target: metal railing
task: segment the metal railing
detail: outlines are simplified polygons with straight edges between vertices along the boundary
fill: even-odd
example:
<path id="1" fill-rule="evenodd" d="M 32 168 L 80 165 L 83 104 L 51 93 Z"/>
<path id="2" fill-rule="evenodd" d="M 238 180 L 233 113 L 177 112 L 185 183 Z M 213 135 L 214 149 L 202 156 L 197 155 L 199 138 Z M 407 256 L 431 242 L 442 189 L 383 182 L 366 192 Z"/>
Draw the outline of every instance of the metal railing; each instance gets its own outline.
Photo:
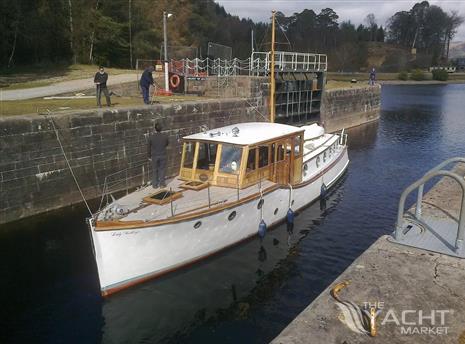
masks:
<path id="1" fill-rule="evenodd" d="M 124 191 L 128 194 L 130 189 L 138 187 L 147 184 L 150 179 L 150 175 L 151 161 L 145 161 L 108 175 L 105 177 L 102 189 L 101 202 L 100 200 L 99 210 L 101 210 L 105 199 L 107 200 L 107 205 L 109 202 L 108 196 L 109 198 L 114 193 Z"/>
<path id="2" fill-rule="evenodd" d="M 344 127 L 341 131 L 339 140 L 339 144 L 343 146 L 346 146 L 348 137 L 348 135 L 349 134 L 345 133 L 345 129 Z"/>
<path id="3" fill-rule="evenodd" d="M 169 71 L 176 74 L 195 77 L 204 77 L 213 75 L 220 76 L 235 76 L 239 75 L 260 76 L 268 76 L 271 68 L 271 52 L 253 52 L 251 57 L 243 60 L 236 58 L 228 60 L 219 58 L 215 59 L 206 58 L 202 59 L 198 58 L 191 59 L 187 58 L 179 60 L 171 59 L 169 66 Z M 277 51 L 275 54 L 275 70 L 282 72 L 322 72 L 327 70 L 327 56 L 323 54 L 305 53 Z"/>
<path id="4" fill-rule="evenodd" d="M 405 204 L 407 196 L 416 189 L 418 189 L 417 198 L 414 217 L 418 222 L 422 221 L 421 217 L 422 209 L 421 211 L 424 188 L 424 184 L 433 178 L 438 176 L 449 177 L 457 181 L 462 189 L 462 200 L 460 209 L 458 230 L 455 242 L 455 252 L 458 253 L 462 250 L 463 244 L 465 237 L 465 182 L 464 178 L 456 173 L 447 170 L 443 170 L 444 167 L 453 163 L 465 163 L 465 158 L 456 157 L 447 160 L 428 171 L 424 176 L 412 184 L 404 190 L 400 198 L 398 209 L 397 220 L 395 232 L 395 239 L 400 242 L 403 231 L 403 226 L 405 218 L 404 213 Z"/>
<path id="5" fill-rule="evenodd" d="M 198 58 L 192 59 L 186 59 L 179 60 L 170 60 L 169 71 L 176 74 L 194 77 L 203 77 L 215 75 L 218 76 L 226 76 L 249 75 L 250 67 L 250 58 L 243 60 L 236 58 L 231 60 L 219 59 L 212 59 L 208 58 L 202 59 Z"/>
<path id="6" fill-rule="evenodd" d="M 275 51 L 275 71 L 286 72 L 322 72 L 327 70 L 327 55 L 321 54 L 277 51 Z M 258 76 L 261 75 L 266 75 L 270 72 L 271 66 L 271 52 L 253 52 L 250 59 L 251 66 L 250 67 L 250 74 Z"/>

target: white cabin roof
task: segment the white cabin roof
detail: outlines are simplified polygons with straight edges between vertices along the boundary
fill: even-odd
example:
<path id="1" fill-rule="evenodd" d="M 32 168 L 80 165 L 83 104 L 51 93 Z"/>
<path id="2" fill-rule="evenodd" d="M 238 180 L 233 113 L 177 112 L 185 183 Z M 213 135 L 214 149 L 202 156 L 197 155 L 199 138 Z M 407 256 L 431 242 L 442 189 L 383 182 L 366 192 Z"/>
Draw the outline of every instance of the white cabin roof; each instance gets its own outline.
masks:
<path id="1" fill-rule="evenodd" d="M 291 134 L 302 132 L 305 129 L 284 124 L 264 122 L 251 122 L 247 123 L 241 123 L 214 129 L 183 137 L 187 140 L 203 140 L 241 145 L 250 145 L 270 140 Z M 233 128 L 240 129 L 236 136 L 233 133 Z"/>

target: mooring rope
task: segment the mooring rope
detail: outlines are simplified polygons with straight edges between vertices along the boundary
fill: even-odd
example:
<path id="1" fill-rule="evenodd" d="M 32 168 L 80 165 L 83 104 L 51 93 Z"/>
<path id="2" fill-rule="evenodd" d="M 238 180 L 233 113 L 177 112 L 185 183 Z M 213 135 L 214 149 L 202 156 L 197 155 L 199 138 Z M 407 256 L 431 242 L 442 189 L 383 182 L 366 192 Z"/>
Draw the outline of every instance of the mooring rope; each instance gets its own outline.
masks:
<path id="1" fill-rule="evenodd" d="M 76 177 L 67 157 L 62 144 L 61 140 L 60 140 L 58 131 L 52 118 L 49 117 L 50 122 L 52 123 L 53 129 L 55 132 L 57 140 L 60 146 L 61 150 L 66 162 L 72 176 L 79 192 L 88 210 L 91 217 L 93 216 L 93 214 L 88 204 L 80 187 Z M 50 115 L 51 111 L 47 109 L 47 111 Z"/>
<path id="2" fill-rule="evenodd" d="M 270 120 L 270 119 L 263 115 L 258 109 L 258 107 L 257 107 L 251 103 L 246 99 L 244 99 L 249 106 L 253 108 L 252 109 L 256 111 L 259 115 L 263 117 L 264 120 L 269 122 Z"/>

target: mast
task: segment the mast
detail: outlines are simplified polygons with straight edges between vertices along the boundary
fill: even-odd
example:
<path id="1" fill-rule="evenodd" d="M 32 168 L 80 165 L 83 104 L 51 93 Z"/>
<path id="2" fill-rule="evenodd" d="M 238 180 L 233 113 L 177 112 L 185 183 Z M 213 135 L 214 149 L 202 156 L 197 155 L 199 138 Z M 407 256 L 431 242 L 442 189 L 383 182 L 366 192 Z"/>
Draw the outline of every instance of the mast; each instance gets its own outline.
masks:
<path id="1" fill-rule="evenodd" d="M 275 15 L 276 11 L 274 9 L 272 12 L 272 28 L 271 51 L 271 65 L 270 78 L 271 76 L 270 85 L 270 122 L 274 124 L 275 118 L 275 64 Z"/>

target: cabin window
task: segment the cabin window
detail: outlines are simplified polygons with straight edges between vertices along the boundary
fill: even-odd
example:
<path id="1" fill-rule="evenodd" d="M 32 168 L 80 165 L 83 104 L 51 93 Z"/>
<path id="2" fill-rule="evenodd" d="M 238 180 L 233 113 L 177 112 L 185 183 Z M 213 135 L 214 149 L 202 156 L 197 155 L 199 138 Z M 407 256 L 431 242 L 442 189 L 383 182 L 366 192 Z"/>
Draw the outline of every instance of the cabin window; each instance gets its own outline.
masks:
<path id="1" fill-rule="evenodd" d="M 323 162 L 326 162 L 327 155 L 326 150 L 323 154 Z"/>
<path id="2" fill-rule="evenodd" d="M 186 168 L 193 168 L 194 155 L 195 149 L 195 144 L 192 142 L 185 142 L 184 145 L 184 158 L 183 167 Z"/>
<path id="3" fill-rule="evenodd" d="M 254 149 L 249 149 L 248 157 L 247 162 L 247 167 L 246 171 L 248 172 L 252 171 L 256 169 L 256 148 L 252 148 Z"/>
<path id="4" fill-rule="evenodd" d="M 320 156 L 318 156 L 316 160 L 316 167 L 318 168 L 320 165 Z"/>
<path id="5" fill-rule="evenodd" d="M 199 149 L 197 163 L 197 169 L 208 170 L 213 171 L 215 166 L 216 157 L 218 145 L 216 144 L 207 143 L 199 142 Z"/>
<path id="6" fill-rule="evenodd" d="M 261 168 L 267 166 L 269 163 L 269 147 L 267 146 L 263 146 L 259 147 L 259 168 Z"/>
<path id="7" fill-rule="evenodd" d="M 242 154 L 242 148 L 240 147 L 227 144 L 223 144 L 219 169 L 220 172 L 236 174 L 239 174 Z"/>
<path id="8" fill-rule="evenodd" d="M 299 157 L 301 153 L 301 136 L 296 136 L 294 139 L 294 155 L 295 157 Z"/>

